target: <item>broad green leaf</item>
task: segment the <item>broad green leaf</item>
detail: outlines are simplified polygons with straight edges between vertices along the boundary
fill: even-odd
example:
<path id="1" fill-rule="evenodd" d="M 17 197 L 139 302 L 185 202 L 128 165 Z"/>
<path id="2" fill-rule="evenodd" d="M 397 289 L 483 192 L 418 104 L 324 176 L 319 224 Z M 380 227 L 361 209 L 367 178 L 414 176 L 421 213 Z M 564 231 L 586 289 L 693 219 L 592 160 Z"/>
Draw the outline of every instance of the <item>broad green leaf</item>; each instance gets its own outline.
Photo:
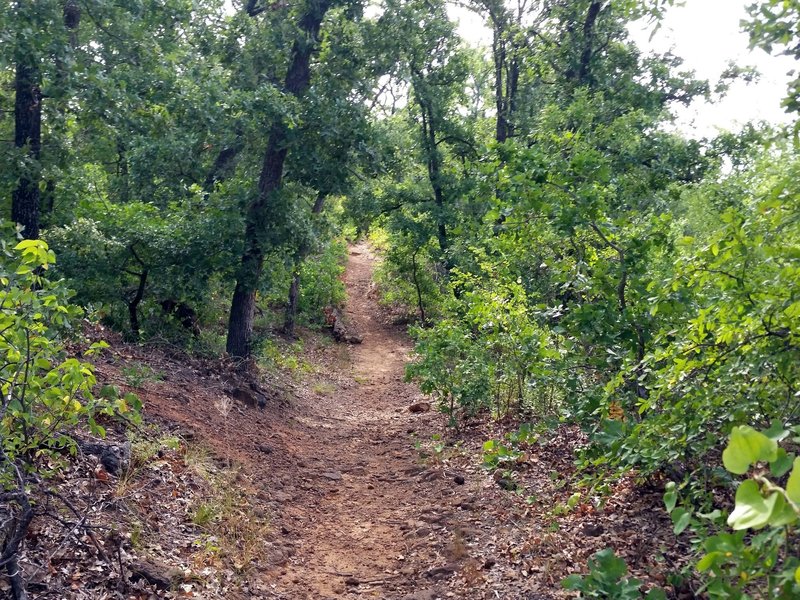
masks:
<path id="1" fill-rule="evenodd" d="M 673 523 L 673 531 L 675 535 L 680 535 L 688 526 L 691 520 L 692 513 L 682 508 L 676 508 L 671 515 Z"/>
<path id="2" fill-rule="evenodd" d="M 786 485 L 786 492 L 789 499 L 796 504 L 800 505 L 800 457 L 796 457 L 794 461 L 792 471 Z"/>
<path id="3" fill-rule="evenodd" d="M 705 571 L 715 564 L 718 558 L 724 556 L 723 552 L 715 551 L 707 554 L 696 564 L 696 569 L 701 572 Z"/>
<path id="4" fill-rule="evenodd" d="M 562 580 L 561 585 L 566 589 L 572 590 L 579 589 L 583 580 L 582 576 L 575 574 L 569 576 Z"/>
<path id="5" fill-rule="evenodd" d="M 797 520 L 798 516 L 786 500 L 783 495 L 779 493 L 775 493 L 775 505 L 770 516 L 768 524 L 773 527 L 782 527 L 793 523 Z"/>
<path id="6" fill-rule="evenodd" d="M 741 484 L 737 490 L 735 498 L 735 508 L 728 518 L 728 524 L 733 530 L 754 529 L 760 528 L 768 523 L 776 504 L 778 493 L 773 493 L 766 499 L 762 496 L 758 483 L 752 480 L 747 480 Z"/>
<path id="7" fill-rule="evenodd" d="M 663 500 L 666 507 L 667 512 L 670 513 L 674 510 L 677 500 L 677 493 L 675 489 L 675 482 L 669 482 L 666 487 L 666 491 L 663 496 Z"/>
<path id="8" fill-rule="evenodd" d="M 41 240 L 35 239 L 26 239 L 19 242 L 13 249 L 17 251 L 20 251 L 34 247 L 38 247 L 47 248 L 47 244 Z"/>
<path id="9" fill-rule="evenodd" d="M 790 433 L 783 426 L 782 422 L 776 419 L 772 421 L 770 427 L 762 433 L 774 441 L 779 442 L 786 438 Z"/>
<path id="10" fill-rule="evenodd" d="M 770 470 L 773 476 L 777 478 L 781 477 L 787 473 L 792 467 L 795 456 L 794 454 L 789 454 L 782 448 L 778 448 L 777 457 L 774 461 L 770 462 Z"/>
<path id="11" fill-rule="evenodd" d="M 777 443 L 761 433 L 748 426 L 739 426 L 732 430 L 728 445 L 723 454 L 723 463 L 726 469 L 735 474 L 745 474 L 751 465 L 760 461 L 771 462 L 777 458 Z"/>

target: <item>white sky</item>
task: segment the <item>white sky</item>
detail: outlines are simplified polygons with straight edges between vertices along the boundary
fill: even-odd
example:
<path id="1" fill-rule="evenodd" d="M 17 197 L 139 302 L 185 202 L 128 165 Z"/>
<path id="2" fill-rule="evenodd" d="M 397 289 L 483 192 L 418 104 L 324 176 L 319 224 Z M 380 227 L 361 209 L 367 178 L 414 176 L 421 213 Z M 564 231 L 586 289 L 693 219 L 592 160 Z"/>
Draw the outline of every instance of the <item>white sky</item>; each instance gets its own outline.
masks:
<path id="1" fill-rule="evenodd" d="M 772 122 L 787 122 L 791 120 L 779 105 L 787 90 L 787 72 L 795 68 L 795 61 L 787 57 L 771 56 L 760 50 L 748 50 L 748 35 L 740 30 L 740 21 L 747 16 L 745 7 L 756 0 L 686 0 L 684 7 L 670 7 L 659 31 L 650 41 L 651 27 L 641 24 L 629 28 L 632 38 L 643 51 L 664 52 L 668 50 L 683 58 L 685 69 L 696 71 L 698 77 L 710 79 L 712 88 L 731 60 L 742 66 L 755 66 L 762 75 L 758 81 L 749 85 L 738 83 L 731 87 L 726 98 L 712 103 L 696 103 L 687 109 L 681 107 L 678 112 L 678 128 L 690 137 L 712 136 L 718 129 L 738 130 L 741 125 L 752 120 L 764 120 Z M 463 9 L 453 8 L 450 16 L 459 22 L 459 34 L 473 45 L 487 45 L 491 38 L 478 16 Z"/>

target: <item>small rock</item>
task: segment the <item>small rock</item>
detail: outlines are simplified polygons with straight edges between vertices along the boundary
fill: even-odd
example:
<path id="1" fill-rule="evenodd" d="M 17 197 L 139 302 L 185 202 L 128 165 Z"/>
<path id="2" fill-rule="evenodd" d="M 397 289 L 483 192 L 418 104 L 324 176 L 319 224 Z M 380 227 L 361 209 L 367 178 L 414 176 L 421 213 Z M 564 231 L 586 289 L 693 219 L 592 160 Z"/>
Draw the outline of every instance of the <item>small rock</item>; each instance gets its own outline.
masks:
<path id="1" fill-rule="evenodd" d="M 412 413 L 423 413 L 429 411 L 431 407 L 428 402 L 419 402 L 414 404 L 413 404 L 408 407 L 408 411 Z"/>
<path id="2" fill-rule="evenodd" d="M 454 481 L 457 485 L 462 485 L 465 483 L 465 479 L 462 475 L 458 474 L 456 475 L 455 475 L 453 479 Z"/>
<path id="3" fill-rule="evenodd" d="M 516 491 L 517 487 L 516 483 L 512 480 L 501 477 L 496 479 L 497 485 L 503 489 L 509 491 Z"/>
<path id="4" fill-rule="evenodd" d="M 440 579 L 449 575 L 451 575 L 457 571 L 457 566 L 452 564 L 448 564 L 443 566 L 431 568 L 425 573 L 427 577 L 434 579 Z"/>
<path id="5" fill-rule="evenodd" d="M 323 474 L 321 476 L 327 479 L 334 481 L 338 481 L 342 480 L 342 476 L 340 472 L 336 471 L 332 471 L 330 472 L 321 473 Z"/>
<path id="6" fill-rule="evenodd" d="M 435 600 L 439 598 L 439 594 L 436 590 L 432 589 L 425 590 L 421 590 L 407 595 L 402 598 L 402 600 Z"/>
<path id="7" fill-rule="evenodd" d="M 272 497 L 276 501 L 281 503 L 285 503 L 289 502 L 293 499 L 293 495 L 289 493 L 279 491 L 274 493 Z"/>
<path id="8" fill-rule="evenodd" d="M 598 537 L 604 533 L 604 529 L 602 525 L 598 524 L 592 524 L 588 523 L 583 526 L 582 531 L 585 536 L 592 537 Z"/>

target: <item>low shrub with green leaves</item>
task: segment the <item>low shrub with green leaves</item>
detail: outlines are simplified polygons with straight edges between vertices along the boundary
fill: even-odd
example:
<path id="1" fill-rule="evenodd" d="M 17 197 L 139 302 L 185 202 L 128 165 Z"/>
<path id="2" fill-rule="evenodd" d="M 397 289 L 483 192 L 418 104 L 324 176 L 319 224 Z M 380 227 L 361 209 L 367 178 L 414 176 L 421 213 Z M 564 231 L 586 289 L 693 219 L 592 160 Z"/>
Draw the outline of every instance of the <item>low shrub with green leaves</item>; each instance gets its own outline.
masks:
<path id="1" fill-rule="evenodd" d="M 748 426 L 739 426 L 733 429 L 722 457 L 725 469 L 734 476 L 748 475 L 736 488 L 734 508 L 727 517 L 718 509 L 708 513 L 697 512 L 690 506 L 677 506 L 680 489 L 673 483 L 669 485 L 664 496 L 665 505 L 674 520 L 676 534 L 690 527 L 701 557 L 696 566 L 704 581 L 698 592 L 713 598 L 737 599 L 768 598 L 787 600 L 800 597 L 800 537 L 797 532 L 800 521 L 800 458 L 793 453 L 800 443 L 800 427 L 784 427 L 776 421 L 769 429 L 760 432 Z"/>
<path id="2" fill-rule="evenodd" d="M 579 592 L 581 598 L 589 598 L 623 600 L 639 600 L 643 598 L 650 600 L 666 600 L 666 595 L 662 589 L 653 589 L 644 594 L 640 591 L 643 581 L 626 577 L 628 569 L 624 560 L 616 556 L 613 550 L 607 548 L 596 553 L 588 562 L 589 573 L 585 576 L 575 574 L 569 576 L 562 581 L 562 586 L 566 589 Z"/>
<path id="3" fill-rule="evenodd" d="M 42 240 L 8 241 L 14 238 L 5 230 L 0 246 L 0 355 L 2 359 L 0 369 L 0 520 L 0 565 L 6 565 L 15 588 L 25 584 L 19 578 L 16 557 L 35 512 L 35 505 L 42 494 L 50 494 L 47 482 L 64 468 L 67 455 L 77 449 L 71 432 L 78 426 L 87 426 L 93 435 L 104 436 L 105 431 L 98 418 L 103 415 L 110 417 L 121 415 L 136 422 L 141 405 L 133 394 L 93 394 L 96 381 L 92 365 L 68 355 L 64 343 L 80 339 L 81 309 L 69 303 L 69 293 L 62 282 L 51 282 L 45 276 L 55 261 L 55 255 Z M 104 342 L 91 344 L 86 354 L 90 355 L 107 346 Z"/>

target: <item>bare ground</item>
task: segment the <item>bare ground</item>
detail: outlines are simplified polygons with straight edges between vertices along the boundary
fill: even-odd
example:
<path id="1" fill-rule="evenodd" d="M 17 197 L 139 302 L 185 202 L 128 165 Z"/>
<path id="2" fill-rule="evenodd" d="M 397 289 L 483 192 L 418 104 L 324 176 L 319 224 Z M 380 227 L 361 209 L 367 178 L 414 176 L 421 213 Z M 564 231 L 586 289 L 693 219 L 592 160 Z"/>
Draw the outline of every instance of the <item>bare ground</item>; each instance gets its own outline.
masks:
<path id="1" fill-rule="evenodd" d="M 162 452 L 123 481 L 97 482 L 91 466 L 76 465 L 72 493 L 76 499 L 93 489 L 91 509 L 100 521 L 112 522 L 124 535 L 97 541 L 119 564 L 98 568 L 104 561 L 85 539 L 73 549 L 50 555 L 44 527 L 39 547 L 29 546 L 23 565 L 30 571 L 50 573 L 39 582 L 40 598 L 196 598 L 314 600 L 337 598 L 380 598 L 390 600 L 431 600 L 442 598 L 529 600 L 566 597 L 559 583 L 568 573 L 585 570 L 586 559 L 599 549 L 613 547 L 647 585 L 662 584 L 676 597 L 693 597 L 666 586 L 665 572 L 675 569 L 682 551 L 661 508 L 661 489 L 637 485 L 631 477 L 616 482 L 602 500 L 574 487 L 574 451 L 585 441 L 578 430 L 563 427 L 546 434 L 514 466 L 518 493 L 503 490 L 494 474 L 480 467 L 482 442 L 503 437 L 504 425 L 476 419 L 455 436 L 415 385 L 403 381 L 412 346 L 402 327 L 393 324 L 379 305 L 370 281 L 375 259 L 364 244 L 351 247 L 345 277 L 348 294 L 346 317 L 364 340 L 360 345 L 335 344 L 318 335 L 306 335 L 302 353 L 309 369 L 272 375 L 275 393 L 263 410 L 230 399 L 232 380 L 225 364 L 189 359 L 182 354 L 121 345 L 97 365 L 98 380 L 126 389 L 125 364 L 149 365 L 162 376 L 135 389 L 145 402 L 147 419 L 188 442 L 175 453 Z M 234 490 L 230 526 L 213 528 L 198 520 L 198 511 L 208 500 L 210 480 Z M 144 559 L 171 584 L 170 590 L 133 576 L 126 564 Z M 199 477 L 188 456 L 197 447 L 207 448 L 220 474 Z"/>

